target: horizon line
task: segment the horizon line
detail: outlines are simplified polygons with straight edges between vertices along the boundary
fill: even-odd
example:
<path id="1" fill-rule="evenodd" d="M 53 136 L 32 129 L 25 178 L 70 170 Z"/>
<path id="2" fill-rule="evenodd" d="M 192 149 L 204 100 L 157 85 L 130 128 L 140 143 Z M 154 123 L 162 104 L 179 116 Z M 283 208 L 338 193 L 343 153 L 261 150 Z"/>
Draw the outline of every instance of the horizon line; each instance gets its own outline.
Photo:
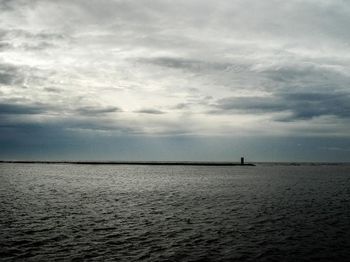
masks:
<path id="1" fill-rule="evenodd" d="M 308 161 L 251 161 L 243 163 L 238 162 L 226 161 L 167 161 L 169 160 L 162 161 L 146 160 L 144 161 L 134 160 L 129 161 L 127 160 L 89 160 L 34 160 L 0 160 L 0 164 L 2 163 L 25 164 L 63 164 L 100 165 L 175 165 L 214 166 L 255 166 L 255 164 L 287 164 L 291 165 L 295 164 L 297 165 L 304 164 L 308 165 L 317 164 L 333 165 L 346 164 L 350 164 L 350 161 L 346 162 Z"/>

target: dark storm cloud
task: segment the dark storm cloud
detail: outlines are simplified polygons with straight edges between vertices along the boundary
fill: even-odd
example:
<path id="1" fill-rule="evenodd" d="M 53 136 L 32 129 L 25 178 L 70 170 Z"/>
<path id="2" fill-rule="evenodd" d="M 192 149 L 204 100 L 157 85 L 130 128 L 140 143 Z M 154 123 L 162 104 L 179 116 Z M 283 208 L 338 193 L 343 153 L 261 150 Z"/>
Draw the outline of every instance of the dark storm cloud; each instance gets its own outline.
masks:
<path id="1" fill-rule="evenodd" d="M 47 111 L 46 107 L 42 106 L 34 105 L 24 105 L 16 104 L 4 103 L 0 103 L 0 115 L 5 115 L 9 114 L 13 115 L 20 114 L 26 115 L 27 114 L 41 114 L 46 112 Z"/>
<path id="2" fill-rule="evenodd" d="M 20 118 L 6 117 L 6 113 L 0 115 L 1 119 L 0 124 L 0 133 L 3 137 L 7 136 L 16 137 L 14 133 L 25 135 L 29 137 L 32 135 L 40 135 L 51 136 L 51 134 L 46 132 L 54 130 L 53 134 L 66 134 L 74 132 L 105 131 L 103 132 L 128 133 L 130 134 L 139 132 L 138 130 L 124 125 L 120 125 L 106 121 L 104 119 L 100 119 L 78 118 L 74 116 L 67 116 L 63 118 L 53 118 L 42 121 L 35 120 L 28 118 Z M 15 108 L 11 107 L 1 106 L 2 109 L 7 110 L 8 114 L 15 114 L 19 115 L 24 114 L 33 114 L 42 113 L 42 111 L 36 111 L 35 109 L 31 111 L 26 106 Z"/>
<path id="3" fill-rule="evenodd" d="M 52 123 L 46 122 L 38 123 L 25 121 L 23 122 L 15 122 L 13 119 L 8 122 L 1 121 L 0 128 L 0 142 L 1 144 L 0 151 L 3 158 L 7 159 L 12 157 L 17 158 L 21 157 L 24 159 L 29 159 L 37 157 L 44 159 L 53 153 L 53 157 L 57 157 L 58 152 L 62 153 L 61 150 L 67 148 L 70 150 L 75 149 L 78 151 L 85 145 L 89 145 L 97 136 L 97 134 L 94 134 L 94 139 L 92 137 L 84 135 L 80 132 L 74 131 L 66 127 L 70 127 L 71 126 L 64 123 Z M 69 152 L 65 152 L 64 157 L 68 156 Z"/>
<path id="4" fill-rule="evenodd" d="M 314 92 L 321 91 L 329 91 L 347 88 L 350 84 L 350 78 L 347 72 L 348 64 L 343 64 L 335 59 L 334 61 L 328 61 L 328 63 L 324 62 L 320 64 L 313 62 L 298 62 L 276 66 L 259 71 L 257 73 L 269 80 L 277 92 L 282 88 L 286 89 L 295 88 L 299 88 L 313 90 Z"/>
<path id="5" fill-rule="evenodd" d="M 149 114 L 160 115 L 158 114 L 163 114 L 166 112 L 161 111 L 161 110 L 149 108 L 144 108 L 146 109 L 140 109 L 142 110 L 133 111 L 136 113 Z"/>
<path id="6" fill-rule="evenodd" d="M 274 97 L 232 97 L 228 98 L 220 99 L 215 106 L 220 109 L 219 113 L 224 112 L 222 113 L 238 110 L 249 112 L 250 111 L 257 113 L 265 113 L 278 111 L 286 107 L 279 101 Z"/>
<path id="7" fill-rule="evenodd" d="M 99 118 L 97 119 L 81 119 L 74 117 L 63 119 L 64 120 L 59 120 L 57 124 L 63 129 L 67 131 L 71 130 L 72 131 L 103 131 L 111 133 L 121 133 L 125 134 L 129 133 L 132 134 L 138 132 L 138 129 L 133 128 L 126 125 L 113 123 L 101 117 L 102 116 L 94 115 Z"/>
<path id="8" fill-rule="evenodd" d="M 350 93 L 281 93 L 266 97 L 235 97 L 220 99 L 214 107 L 218 108 L 210 113 L 229 113 L 231 112 L 264 114 L 271 113 L 290 112 L 291 116 L 285 118 L 275 119 L 279 121 L 289 121 L 304 120 L 322 116 L 335 116 L 341 118 L 350 118 Z"/>
<path id="9" fill-rule="evenodd" d="M 316 117 L 329 115 L 334 116 L 341 118 L 350 118 L 350 93 L 296 93 L 294 94 L 285 94 L 280 97 L 287 106 L 287 110 L 293 112 L 292 116 L 279 120 L 283 121 L 293 121 L 301 119 L 310 119 Z"/>
<path id="10" fill-rule="evenodd" d="M 94 107 L 90 106 L 82 107 L 76 109 L 72 109 L 62 108 L 58 106 L 47 105 L 38 103 L 34 104 L 29 104 L 28 101 L 18 99 L 18 101 L 14 100 L 9 100 L 5 102 L 0 103 L 0 115 L 29 115 L 33 114 L 38 115 L 48 113 L 58 114 L 67 113 L 71 115 L 74 115 L 78 113 L 79 116 L 101 116 L 106 114 L 118 112 L 123 112 L 119 107 Z M 74 121 L 80 121 L 78 118 L 77 120 L 67 121 L 74 127 Z M 99 121 L 95 125 L 100 126 Z M 88 126 L 92 126 L 91 125 L 90 121 Z M 86 126 L 86 123 L 83 124 Z"/>
<path id="11" fill-rule="evenodd" d="M 14 117 L 0 114 L 0 155 L 1 159 L 44 159 L 51 158 L 56 160 L 61 158 L 67 160 L 72 159 L 72 155 L 73 150 L 77 154 L 75 157 L 82 159 L 96 159 L 96 152 L 99 151 L 99 154 L 105 154 L 103 158 L 115 159 L 117 147 L 120 152 L 121 147 L 114 144 L 117 140 L 125 141 L 119 137 L 126 134 L 129 135 L 135 134 L 139 131 L 130 127 L 115 124 L 100 118 L 92 119 L 80 119 L 76 117 L 60 117 L 45 119 L 40 118 L 35 120 L 26 115 Z M 20 113 L 29 111 L 23 108 L 19 109 L 7 108 L 4 111 Z M 112 144 L 113 154 L 106 152 Z M 130 148 L 130 143 L 127 144 L 127 148 Z M 86 155 L 89 151 L 91 155 Z"/>

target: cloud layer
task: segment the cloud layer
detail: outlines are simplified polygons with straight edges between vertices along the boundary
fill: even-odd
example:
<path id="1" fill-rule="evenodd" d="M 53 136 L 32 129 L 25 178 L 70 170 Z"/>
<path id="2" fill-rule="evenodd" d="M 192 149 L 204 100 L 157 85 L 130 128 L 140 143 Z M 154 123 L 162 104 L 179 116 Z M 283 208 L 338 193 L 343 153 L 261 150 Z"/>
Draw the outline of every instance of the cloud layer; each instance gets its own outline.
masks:
<path id="1" fill-rule="evenodd" d="M 210 1 L 189 0 L 185 1 L 152 0 L 148 1 L 98 0 L 85 1 L 5 0 L 0 2 L 0 134 L 14 140 L 21 138 L 10 135 L 9 128 L 20 133 L 38 126 L 52 135 L 58 132 L 65 136 L 88 135 L 94 132 L 107 137 L 125 135 L 153 136 L 230 137 L 246 136 L 299 137 L 340 137 L 350 140 L 350 33 L 347 27 L 350 22 L 350 3 L 342 0 L 274 0 L 262 1 L 258 0 Z"/>

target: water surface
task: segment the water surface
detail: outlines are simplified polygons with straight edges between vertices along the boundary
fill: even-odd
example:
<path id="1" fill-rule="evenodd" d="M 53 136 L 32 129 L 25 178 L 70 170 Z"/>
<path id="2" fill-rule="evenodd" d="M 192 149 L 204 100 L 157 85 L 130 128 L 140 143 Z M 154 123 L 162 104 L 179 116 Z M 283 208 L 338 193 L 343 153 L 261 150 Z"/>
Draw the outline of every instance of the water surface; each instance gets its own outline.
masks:
<path id="1" fill-rule="evenodd" d="M 129 166 L 106 166 L 55 164 L 0 164 L 0 261 L 46 261 L 50 260 L 67 261 L 208 261 L 345 261 L 350 258 L 350 165 L 258 165 L 253 167 Z"/>

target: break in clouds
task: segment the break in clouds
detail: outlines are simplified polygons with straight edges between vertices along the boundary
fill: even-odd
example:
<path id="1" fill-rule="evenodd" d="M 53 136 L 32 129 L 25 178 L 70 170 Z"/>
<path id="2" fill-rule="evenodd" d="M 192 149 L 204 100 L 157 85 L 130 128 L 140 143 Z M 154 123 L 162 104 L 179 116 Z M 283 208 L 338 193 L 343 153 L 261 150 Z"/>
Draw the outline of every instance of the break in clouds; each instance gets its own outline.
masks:
<path id="1" fill-rule="evenodd" d="M 199 1 L 195 0 L 177 1 L 155 0 L 145 1 L 93 0 L 56 1 L 40 0 L 0 0 L 0 133 L 3 141 L 36 139 L 41 136 L 51 139 L 62 139 L 79 135 L 118 136 L 213 136 L 338 137 L 349 138 L 350 117 L 350 3 L 344 0 L 292 0 Z"/>

